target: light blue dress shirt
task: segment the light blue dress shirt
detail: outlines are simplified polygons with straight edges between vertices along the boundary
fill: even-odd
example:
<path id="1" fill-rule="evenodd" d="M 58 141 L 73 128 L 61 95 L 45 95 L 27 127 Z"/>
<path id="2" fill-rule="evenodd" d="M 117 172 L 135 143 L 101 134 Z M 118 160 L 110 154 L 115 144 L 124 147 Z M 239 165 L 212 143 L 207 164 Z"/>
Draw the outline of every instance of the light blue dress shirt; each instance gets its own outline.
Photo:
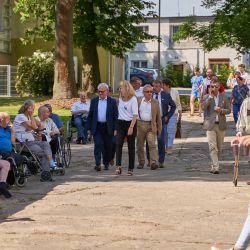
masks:
<path id="1" fill-rule="evenodd" d="M 99 98 L 98 107 L 98 122 L 106 122 L 106 118 L 107 106 L 107 97 L 104 99 Z"/>

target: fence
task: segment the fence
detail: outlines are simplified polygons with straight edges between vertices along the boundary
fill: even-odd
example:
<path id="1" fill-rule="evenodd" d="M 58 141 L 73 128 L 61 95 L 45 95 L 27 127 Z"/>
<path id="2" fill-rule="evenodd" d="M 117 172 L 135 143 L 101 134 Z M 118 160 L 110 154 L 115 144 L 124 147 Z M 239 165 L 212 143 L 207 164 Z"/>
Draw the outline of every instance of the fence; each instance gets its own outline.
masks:
<path id="1" fill-rule="evenodd" d="M 18 95 L 18 94 L 15 87 L 16 69 L 16 67 L 15 66 L 7 65 L 0 65 L 0 96 L 2 96 L 9 97 Z"/>

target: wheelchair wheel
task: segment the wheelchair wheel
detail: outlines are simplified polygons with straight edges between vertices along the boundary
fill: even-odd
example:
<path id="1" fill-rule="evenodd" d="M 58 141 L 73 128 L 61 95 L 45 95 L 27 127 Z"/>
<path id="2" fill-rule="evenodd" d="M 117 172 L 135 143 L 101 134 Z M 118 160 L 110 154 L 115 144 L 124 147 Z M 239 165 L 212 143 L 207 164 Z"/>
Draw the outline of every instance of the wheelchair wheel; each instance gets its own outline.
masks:
<path id="1" fill-rule="evenodd" d="M 15 174 L 14 172 L 15 184 L 19 187 L 23 187 L 27 181 L 27 177 L 30 176 L 30 173 L 26 163 L 22 163 L 24 164 L 19 165 L 15 171 L 14 169 Z"/>
<path id="2" fill-rule="evenodd" d="M 68 139 L 71 143 L 72 139 L 72 122 L 70 119 L 67 123 L 66 129 L 67 128 L 66 135 L 67 141 Z"/>
<path id="3" fill-rule="evenodd" d="M 67 141 L 63 143 L 63 156 L 65 167 L 69 167 L 70 166 L 71 158 L 71 152 L 70 143 L 71 142 Z"/>
<path id="4" fill-rule="evenodd" d="M 21 187 L 23 187 L 27 181 L 27 178 L 23 177 L 15 177 L 15 182 L 16 186 Z"/>

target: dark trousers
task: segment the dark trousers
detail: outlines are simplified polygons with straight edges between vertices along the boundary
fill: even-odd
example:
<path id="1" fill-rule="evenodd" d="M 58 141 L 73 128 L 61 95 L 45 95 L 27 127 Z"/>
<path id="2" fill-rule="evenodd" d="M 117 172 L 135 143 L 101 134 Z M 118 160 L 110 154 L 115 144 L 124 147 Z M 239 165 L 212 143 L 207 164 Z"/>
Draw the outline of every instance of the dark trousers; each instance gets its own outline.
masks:
<path id="1" fill-rule="evenodd" d="M 56 154 L 59 146 L 59 141 L 58 143 L 59 137 L 57 136 L 53 136 L 50 142 L 50 145 L 52 153 L 54 156 Z"/>
<path id="2" fill-rule="evenodd" d="M 233 104 L 233 114 L 234 122 L 237 123 L 238 119 L 238 114 L 240 110 L 241 104 Z"/>
<path id="3" fill-rule="evenodd" d="M 164 130 L 165 125 L 164 118 L 162 120 L 162 129 L 161 134 L 157 137 L 158 151 L 158 159 L 159 163 L 164 163 L 165 159 L 165 138 L 164 133 L 165 135 L 165 128 Z M 148 160 L 150 160 L 150 158 L 148 145 L 146 142 L 146 155 Z"/>
<path id="4" fill-rule="evenodd" d="M 74 124 L 77 130 L 77 139 L 80 140 L 87 140 L 87 132 L 85 128 L 85 120 L 84 122 L 82 116 L 78 115 L 80 116 L 75 116 L 74 119 Z"/>
<path id="5" fill-rule="evenodd" d="M 113 136 L 112 141 L 112 150 L 111 159 L 112 161 L 115 157 L 116 149 L 116 136 Z"/>
<path id="6" fill-rule="evenodd" d="M 103 159 L 103 163 L 104 165 L 108 165 L 111 159 L 112 151 L 112 144 L 110 138 L 112 138 L 113 135 L 108 134 L 107 124 L 105 123 L 99 123 L 98 121 L 97 126 L 97 128 L 95 134 L 93 135 L 94 143 L 94 154 L 96 166 L 102 165 L 101 164 L 101 158 Z"/>
<path id="7" fill-rule="evenodd" d="M 128 151 L 129 160 L 129 164 L 128 168 L 129 170 L 133 170 L 134 169 L 135 161 L 135 140 L 137 128 L 137 127 L 136 123 L 133 129 L 133 134 L 129 136 L 127 136 L 127 133 L 131 123 L 131 121 L 118 120 L 117 125 L 116 147 L 116 166 L 121 166 L 122 156 L 122 150 L 124 142 L 125 137 L 127 137 Z"/>

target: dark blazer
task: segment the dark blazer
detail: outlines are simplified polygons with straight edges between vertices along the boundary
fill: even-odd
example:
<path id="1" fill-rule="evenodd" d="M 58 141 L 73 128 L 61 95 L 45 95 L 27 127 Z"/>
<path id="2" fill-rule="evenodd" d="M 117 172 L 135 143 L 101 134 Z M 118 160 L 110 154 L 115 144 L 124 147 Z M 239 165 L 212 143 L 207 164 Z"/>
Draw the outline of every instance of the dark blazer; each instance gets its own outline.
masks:
<path id="1" fill-rule="evenodd" d="M 108 133 L 109 135 L 113 136 L 114 132 L 115 129 L 116 131 L 116 124 L 118 117 L 118 110 L 116 100 L 108 96 L 107 99 L 107 108 L 106 117 Z M 100 96 L 96 97 L 91 100 L 89 113 L 87 118 L 86 127 L 87 130 L 90 130 L 92 135 L 95 135 L 97 127 L 98 117 L 98 107 L 99 97 Z"/>
<path id="2" fill-rule="evenodd" d="M 226 93 L 219 93 L 219 101 L 218 105 L 221 109 L 221 113 L 218 113 L 214 111 L 215 105 L 216 105 L 214 99 L 207 94 L 204 98 L 202 103 L 202 107 L 204 112 L 204 119 L 203 128 L 209 131 L 213 129 L 215 125 L 216 117 L 218 115 L 219 120 L 219 129 L 222 130 L 226 130 L 226 115 L 230 113 L 231 109 L 229 101 L 225 94 Z"/>
<path id="3" fill-rule="evenodd" d="M 161 100 L 162 112 L 162 118 L 168 117 L 168 121 L 174 113 L 176 108 L 176 104 L 175 103 L 172 99 L 171 95 L 168 93 L 164 91 L 162 91 L 160 92 L 161 96 Z M 170 110 L 169 108 L 170 106 Z"/>

